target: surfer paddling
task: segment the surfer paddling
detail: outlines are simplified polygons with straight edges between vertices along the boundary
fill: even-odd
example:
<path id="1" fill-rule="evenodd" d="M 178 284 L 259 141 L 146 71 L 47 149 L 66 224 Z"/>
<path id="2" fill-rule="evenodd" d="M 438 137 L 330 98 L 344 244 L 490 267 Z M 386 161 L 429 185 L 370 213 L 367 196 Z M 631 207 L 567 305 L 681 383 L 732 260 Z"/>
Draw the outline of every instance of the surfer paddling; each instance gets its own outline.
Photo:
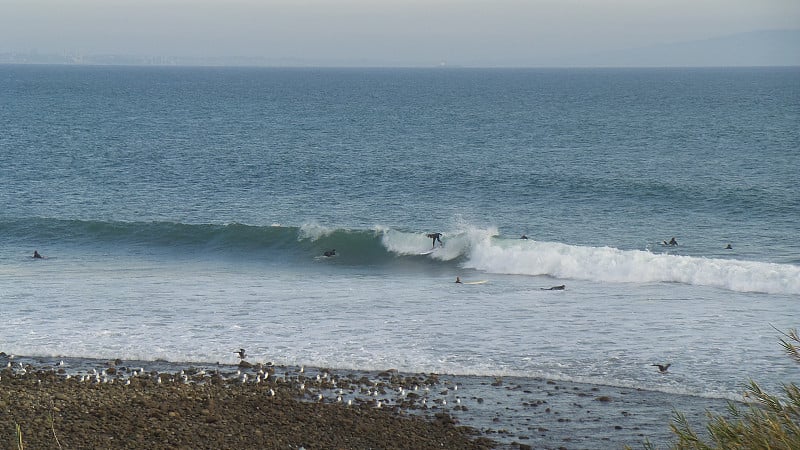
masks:
<path id="1" fill-rule="evenodd" d="M 37 252 L 39 251 L 37 250 L 35 250 L 33 256 L 33 258 L 38 259 L 43 259 L 43 256 Z"/>
<path id="2" fill-rule="evenodd" d="M 549 288 L 539 288 L 542 290 L 565 290 L 565 285 L 560 285 L 558 286 L 553 286 Z"/>
<path id="3" fill-rule="evenodd" d="M 442 247 L 444 245 L 443 244 L 441 240 L 442 233 L 430 233 L 426 235 L 427 237 L 432 238 L 432 248 L 435 248 L 436 242 L 438 241 Z"/>

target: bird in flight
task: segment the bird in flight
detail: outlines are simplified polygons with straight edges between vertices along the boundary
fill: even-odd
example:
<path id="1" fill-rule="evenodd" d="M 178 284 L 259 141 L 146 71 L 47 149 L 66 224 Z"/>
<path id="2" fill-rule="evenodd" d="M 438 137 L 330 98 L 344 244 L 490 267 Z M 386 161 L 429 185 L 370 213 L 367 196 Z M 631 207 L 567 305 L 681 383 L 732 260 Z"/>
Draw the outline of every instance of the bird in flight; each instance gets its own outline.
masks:
<path id="1" fill-rule="evenodd" d="M 658 367 L 658 368 L 661 373 L 666 373 L 671 364 L 661 365 L 663 364 L 652 364 L 652 366 L 654 366 Z"/>

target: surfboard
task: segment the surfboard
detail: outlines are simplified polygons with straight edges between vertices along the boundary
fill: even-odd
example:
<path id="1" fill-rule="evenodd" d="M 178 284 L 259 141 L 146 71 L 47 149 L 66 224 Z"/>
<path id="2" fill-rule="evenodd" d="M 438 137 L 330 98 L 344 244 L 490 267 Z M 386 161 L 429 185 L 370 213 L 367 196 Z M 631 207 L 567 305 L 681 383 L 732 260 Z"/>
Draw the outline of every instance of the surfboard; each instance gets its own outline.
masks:
<path id="1" fill-rule="evenodd" d="M 443 245 L 441 243 L 440 245 L 429 250 L 418 253 L 418 255 L 429 255 L 433 253 L 442 248 L 443 248 Z"/>
<path id="2" fill-rule="evenodd" d="M 484 284 L 488 283 L 488 280 L 480 280 L 480 281 L 462 282 L 462 284 L 469 285 L 473 285 Z"/>

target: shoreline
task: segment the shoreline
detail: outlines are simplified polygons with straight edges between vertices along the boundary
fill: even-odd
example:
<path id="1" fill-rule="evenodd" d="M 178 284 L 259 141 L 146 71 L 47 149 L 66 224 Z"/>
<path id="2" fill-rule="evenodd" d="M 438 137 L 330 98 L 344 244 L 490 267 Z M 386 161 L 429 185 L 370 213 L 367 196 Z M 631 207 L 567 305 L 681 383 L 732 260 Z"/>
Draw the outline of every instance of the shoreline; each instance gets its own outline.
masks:
<path id="1" fill-rule="evenodd" d="M 439 374 L 405 374 L 392 369 L 379 372 L 243 363 L 239 366 L 223 364 L 196 365 L 163 361 L 108 361 L 80 358 L 3 357 L 0 353 L 0 410 L 8 413 L 0 422 L 3 428 L 2 439 L 13 438 L 13 423 L 21 423 L 23 438 L 31 448 L 54 447 L 52 423 L 60 440 L 87 434 L 70 427 L 79 411 L 106 410 L 105 416 L 90 414 L 80 422 L 93 430 L 90 434 L 110 436 L 132 427 L 139 429 L 124 442 L 113 441 L 113 446 L 204 446 L 198 442 L 181 441 L 202 434 L 209 445 L 216 439 L 216 448 L 276 448 L 338 448 L 572 448 L 589 449 L 639 447 L 646 440 L 662 445 L 673 441 L 669 426 L 675 411 L 683 412 L 697 428 L 704 428 L 706 409 L 722 413 L 728 401 L 634 389 L 549 380 L 538 378 L 466 376 Z M 220 420 L 220 416 L 238 416 L 236 424 Z M 330 430 L 324 435 L 307 434 L 308 429 Z M 127 405 L 128 413 L 111 413 Z M 231 441 L 234 435 L 253 441 Z M 301 441 L 306 434 L 317 441 Z M 277 416 L 277 423 L 263 418 Z M 211 436 L 200 432 L 214 430 Z"/>

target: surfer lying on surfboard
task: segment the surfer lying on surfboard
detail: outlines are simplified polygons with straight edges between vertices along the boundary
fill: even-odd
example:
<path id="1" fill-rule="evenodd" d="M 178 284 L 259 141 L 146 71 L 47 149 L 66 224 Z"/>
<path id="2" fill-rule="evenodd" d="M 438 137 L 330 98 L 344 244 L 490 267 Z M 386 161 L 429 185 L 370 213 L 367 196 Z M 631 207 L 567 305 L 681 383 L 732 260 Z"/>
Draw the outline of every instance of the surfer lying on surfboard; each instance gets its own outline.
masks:
<path id="1" fill-rule="evenodd" d="M 542 290 L 565 290 L 565 285 L 560 285 L 558 286 L 553 286 L 549 288 L 539 288 Z"/>
<path id="2" fill-rule="evenodd" d="M 488 280 L 484 280 L 468 282 L 462 282 L 460 278 L 460 277 L 457 276 L 455 283 L 460 284 L 474 285 L 477 284 L 484 284 L 488 283 Z"/>

